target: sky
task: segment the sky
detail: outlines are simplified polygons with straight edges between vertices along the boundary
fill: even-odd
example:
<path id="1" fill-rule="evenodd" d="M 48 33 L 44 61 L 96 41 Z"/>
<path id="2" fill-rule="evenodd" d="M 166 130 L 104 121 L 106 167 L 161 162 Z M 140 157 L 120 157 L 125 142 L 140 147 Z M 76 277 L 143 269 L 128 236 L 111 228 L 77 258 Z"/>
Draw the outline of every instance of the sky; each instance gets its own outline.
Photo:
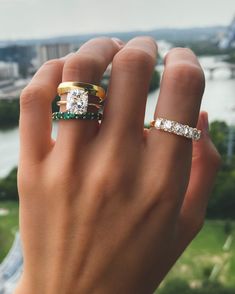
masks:
<path id="1" fill-rule="evenodd" d="M 0 40 L 8 40 L 34 38 L 91 33 L 120 32 L 120 31 L 145 30 L 170 27 L 198 27 L 220 25 L 228 25 L 235 14 L 235 0 L 134 0 L 0 0 Z"/>

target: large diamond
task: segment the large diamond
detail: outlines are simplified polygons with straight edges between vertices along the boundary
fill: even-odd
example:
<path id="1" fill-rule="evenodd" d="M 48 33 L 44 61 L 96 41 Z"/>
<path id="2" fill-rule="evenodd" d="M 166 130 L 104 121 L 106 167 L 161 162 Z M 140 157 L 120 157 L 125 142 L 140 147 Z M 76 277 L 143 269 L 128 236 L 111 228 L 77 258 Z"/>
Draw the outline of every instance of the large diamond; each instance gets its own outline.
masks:
<path id="1" fill-rule="evenodd" d="M 69 91 L 67 95 L 67 101 L 66 110 L 71 113 L 78 114 L 83 114 L 87 113 L 88 103 L 88 93 L 83 89 L 73 89 Z"/>

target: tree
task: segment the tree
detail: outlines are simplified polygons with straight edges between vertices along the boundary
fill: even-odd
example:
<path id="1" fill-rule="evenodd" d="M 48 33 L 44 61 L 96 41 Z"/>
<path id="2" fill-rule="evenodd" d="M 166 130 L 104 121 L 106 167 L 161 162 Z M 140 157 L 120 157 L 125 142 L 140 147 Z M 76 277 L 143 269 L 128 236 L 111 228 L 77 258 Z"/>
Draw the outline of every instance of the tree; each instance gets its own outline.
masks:
<path id="1" fill-rule="evenodd" d="M 7 175 L 8 176 L 0 180 L 0 200 L 18 200 L 17 180 L 17 168 L 15 168 Z"/>

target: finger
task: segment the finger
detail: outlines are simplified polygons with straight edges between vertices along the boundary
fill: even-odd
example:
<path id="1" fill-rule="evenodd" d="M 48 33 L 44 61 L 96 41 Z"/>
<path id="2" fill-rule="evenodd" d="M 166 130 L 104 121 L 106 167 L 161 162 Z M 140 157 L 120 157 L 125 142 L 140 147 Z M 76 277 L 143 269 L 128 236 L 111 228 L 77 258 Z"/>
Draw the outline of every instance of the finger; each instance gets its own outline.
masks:
<path id="1" fill-rule="evenodd" d="M 109 38 L 97 38 L 89 41 L 82 46 L 79 51 L 66 61 L 63 72 L 63 82 L 70 81 L 79 81 L 98 85 L 106 69 L 111 62 L 114 56 L 121 47 L 118 42 Z M 63 148 L 68 148 L 64 145 L 68 144 L 69 151 L 73 145 L 76 149 L 81 139 L 83 142 L 87 141 L 94 136 L 98 129 L 98 121 L 85 121 L 71 120 L 69 121 L 60 121 L 57 141 L 57 146 L 63 145 Z"/>
<path id="2" fill-rule="evenodd" d="M 188 49 L 175 48 L 169 52 L 165 60 L 165 68 L 161 84 L 159 97 L 155 113 L 155 118 L 160 117 L 179 122 L 190 126 L 195 127 L 198 117 L 202 97 L 204 89 L 204 75 L 195 55 Z M 172 179 L 172 183 L 177 183 L 178 191 L 181 196 L 185 194 L 185 190 L 188 184 L 191 165 L 192 151 L 192 147 L 191 140 L 186 138 L 152 128 L 149 133 L 148 140 L 149 156 L 151 163 L 154 158 L 165 165 L 171 167 L 173 163 L 175 168 L 169 168 L 167 176 L 168 180 Z"/>
<path id="3" fill-rule="evenodd" d="M 20 99 L 20 121 L 19 125 L 20 133 L 20 145 L 21 155 L 23 155 L 25 160 L 27 159 L 32 160 L 39 160 L 43 158 L 52 147 L 51 130 L 52 125 L 51 120 L 51 104 L 56 95 L 58 85 L 61 81 L 62 77 L 62 71 L 65 59 L 59 59 L 55 60 L 51 60 L 45 63 L 38 71 L 32 79 L 28 86 L 23 90 Z"/>
<path id="4" fill-rule="evenodd" d="M 149 37 L 136 37 L 128 42 L 118 54 L 114 57 L 108 93 L 108 100 L 105 108 L 104 119 L 102 123 L 102 127 L 101 132 L 114 133 L 119 137 L 125 132 L 132 133 L 137 133 L 143 137 L 143 129 L 145 109 L 146 99 L 148 94 L 149 86 L 154 67 L 156 62 L 157 48 L 155 40 Z"/>
<path id="5" fill-rule="evenodd" d="M 203 130 L 203 136 L 201 140 L 193 145 L 193 155 L 191 175 L 187 193 L 183 203 L 177 225 L 175 240 L 172 244 L 169 254 L 167 254 L 161 273 L 161 281 L 167 273 L 199 231 L 202 226 L 207 205 L 210 194 L 220 163 L 220 157 L 209 137 L 208 130 L 208 122 L 207 113 L 201 113 L 197 127 Z"/>
<path id="6" fill-rule="evenodd" d="M 209 198 L 220 164 L 220 156 L 217 151 L 211 140 L 209 135 L 208 124 L 208 117 L 206 112 L 202 112 L 197 126 L 203 130 L 203 135 L 201 140 L 193 145 L 193 155 L 191 172 L 190 179 L 187 191 L 181 210 L 180 214 L 179 229 L 179 234 L 182 234 L 182 240 L 186 243 L 195 236 L 202 226 L 208 203 Z"/>

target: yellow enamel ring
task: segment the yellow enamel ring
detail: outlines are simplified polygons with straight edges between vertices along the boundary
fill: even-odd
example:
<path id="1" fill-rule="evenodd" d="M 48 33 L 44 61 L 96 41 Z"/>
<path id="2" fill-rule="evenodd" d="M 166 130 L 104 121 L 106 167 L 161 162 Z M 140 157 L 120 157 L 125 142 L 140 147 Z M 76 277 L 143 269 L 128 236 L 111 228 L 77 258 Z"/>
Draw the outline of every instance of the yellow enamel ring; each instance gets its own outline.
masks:
<path id="1" fill-rule="evenodd" d="M 99 97 L 102 102 L 105 98 L 105 91 L 102 87 L 95 85 L 83 82 L 63 82 L 62 84 L 61 82 L 57 89 L 58 95 L 60 96 L 67 93 L 71 90 L 76 89 L 83 89 L 87 91 L 89 95 L 91 95 Z"/>

